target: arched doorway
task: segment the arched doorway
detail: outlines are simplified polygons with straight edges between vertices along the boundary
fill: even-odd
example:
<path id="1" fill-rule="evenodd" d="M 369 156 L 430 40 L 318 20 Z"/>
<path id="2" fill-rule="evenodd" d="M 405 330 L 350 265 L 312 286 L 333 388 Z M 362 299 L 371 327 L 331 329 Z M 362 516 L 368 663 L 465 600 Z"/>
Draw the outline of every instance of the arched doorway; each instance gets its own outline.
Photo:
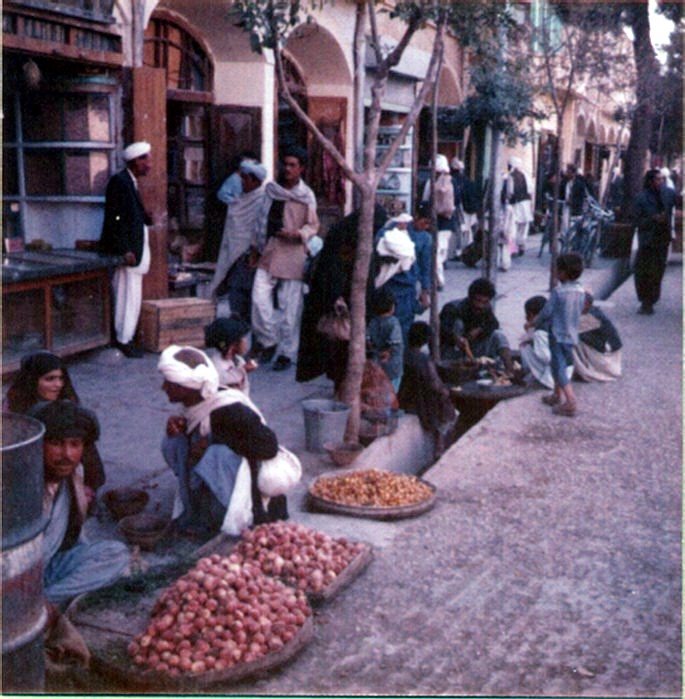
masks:
<path id="1" fill-rule="evenodd" d="M 146 27 L 144 41 L 144 65 L 165 69 L 167 86 L 166 101 L 167 161 L 167 206 L 170 234 L 180 233 L 191 242 L 201 242 L 206 226 L 206 210 L 209 191 L 209 109 L 212 102 L 213 66 L 209 54 L 202 41 L 195 37 L 183 19 L 167 11 L 161 10 L 154 13 Z"/>

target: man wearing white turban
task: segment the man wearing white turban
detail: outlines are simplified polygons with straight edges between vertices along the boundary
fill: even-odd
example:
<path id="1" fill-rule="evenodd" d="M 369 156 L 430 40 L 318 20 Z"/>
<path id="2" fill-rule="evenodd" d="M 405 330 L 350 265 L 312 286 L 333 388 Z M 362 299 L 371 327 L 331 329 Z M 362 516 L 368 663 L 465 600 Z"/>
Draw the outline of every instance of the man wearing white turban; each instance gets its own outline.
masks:
<path id="1" fill-rule="evenodd" d="M 113 279 L 114 313 L 114 324 L 117 346 L 127 357 L 142 357 L 142 350 L 134 346 L 132 342 L 139 319 L 142 302 L 142 277 L 148 272 L 150 264 L 150 252 L 147 227 L 152 224 L 152 218 L 143 206 L 138 189 L 138 178 L 146 176 L 151 170 L 150 144 L 146 142 L 135 142 L 123 150 L 123 157 L 127 167 L 111 177 L 106 188 L 105 211 L 99 249 L 102 253 L 121 256 L 122 264 L 115 272 Z"/>
<path id="2" fill-rule="evenodd" d="M 178 492 L 173 515 L 181 529 L 203 534 L 215 533 L 219 529 L 234 536 L 254 522 L 287 517 L 287 507 L 284 496 L 272 498 L 265 511 L 257 486 L 260 461 L 274 458 L 279 450 L 276 435 L 265 423 L 261 413 L 244 392 L 237 389 L 220 387 L 218 371 L 204 352 L 195 348 L 170 345 L 160 356 L 158 367 L 164 378 L 163 388 L 170 401 L 183 405 L 183 415 L 170 417 L 162 444 L 163 457 L 178 478 Z"/>
<path id="3" fill-rule="evenodd" d="M 251 295 L 256 266 L 258 237 L 261 212 L 264 205 L 265 195 L 264 183 L 267 174 L 265 166 L 255 161 L 246 159 L 241 162 L 238 170 L 242 192 L 227 202 L 227 211 L 219 254 L 215 271 L 210 287 L 212 297 L 220 296 L 227 292 L 231 312 L 239 315 L 249 323 L 251 312 Z"/>

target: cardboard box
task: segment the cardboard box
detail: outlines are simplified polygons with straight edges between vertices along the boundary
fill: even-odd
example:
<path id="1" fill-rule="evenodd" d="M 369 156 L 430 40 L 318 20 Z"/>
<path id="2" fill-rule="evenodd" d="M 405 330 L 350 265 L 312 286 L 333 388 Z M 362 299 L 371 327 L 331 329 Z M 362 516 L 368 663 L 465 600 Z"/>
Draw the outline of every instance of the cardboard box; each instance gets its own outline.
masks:
<path id="1" fill-rule="evenodd" d="M 216 311 L 215 304 L 206 298 L 172 298 L 143 301 L 140 325 L 140 338 L 142 346 L 148 351 L 161 352 L 171 344 L 188 345 L 200 348 L 204 347 L 204 327 L 215 319 Z"/>

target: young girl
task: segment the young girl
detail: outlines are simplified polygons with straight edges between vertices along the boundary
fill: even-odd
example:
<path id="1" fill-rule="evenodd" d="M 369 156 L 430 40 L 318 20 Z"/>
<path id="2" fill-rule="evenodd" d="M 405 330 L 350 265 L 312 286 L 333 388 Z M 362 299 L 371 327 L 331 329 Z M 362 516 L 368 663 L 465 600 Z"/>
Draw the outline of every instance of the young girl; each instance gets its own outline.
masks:
<path id="1" fill-rule="evenodd" d="M 221 386 L 236 388 L 249 395 L 249 387 L 248 372 L 252 371 L 257 368 L 257 363 L 253 360 L 245 361 L 244 356 L 248 350 L 248 343 L 247 336 L 250 331 L 250 326 L 236 314 L 229 317 L 217 319 L 205 328 L 205 342 L 207 349 L 207 353 L 219 373 L 219 381 Z"/>

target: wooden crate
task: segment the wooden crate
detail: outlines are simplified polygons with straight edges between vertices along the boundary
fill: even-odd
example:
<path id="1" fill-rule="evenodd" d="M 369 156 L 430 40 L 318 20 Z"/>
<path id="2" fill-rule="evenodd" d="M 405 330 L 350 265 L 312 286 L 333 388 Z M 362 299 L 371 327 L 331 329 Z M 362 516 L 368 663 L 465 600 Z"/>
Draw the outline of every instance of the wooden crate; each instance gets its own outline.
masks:
<path id="1" fill-rule="evenodd" d="M 142 345 L 147 351 L 160 352 L 171 344 L 188 345 L 196 347 L 204 347 L 204 327 L 215 319 L 216 310 L 214 303 L 207 299 L 193 298 L 169 298 L 163 299 L 143 301 L 140 325 L 140 340 Z"/>

